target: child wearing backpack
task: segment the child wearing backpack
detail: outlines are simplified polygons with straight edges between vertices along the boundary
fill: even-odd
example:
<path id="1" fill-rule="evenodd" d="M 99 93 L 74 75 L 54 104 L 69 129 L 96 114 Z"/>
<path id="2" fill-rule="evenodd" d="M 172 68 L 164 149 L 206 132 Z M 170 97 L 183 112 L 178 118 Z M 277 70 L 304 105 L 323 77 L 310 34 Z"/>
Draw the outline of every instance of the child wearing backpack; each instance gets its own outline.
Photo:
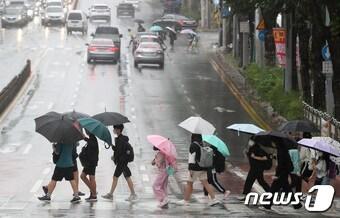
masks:
<path id="1" fill-rule="evenodd" d="M 113 177 L 113 179 L 110 192 L 105 195 L 101 196 L 105 199 L 109 200 L 113 200 L 113 194 L 116 188 L 118 182 L 118 178 L 123 174 L 125 178 L 131 193 L 129 197 L 125 200 L 128 201 L 133 201 L 137 200 L 137 196 L 135 192 L 133 183 L 131 177 L 131 172 L 128 166 L 128 163 L 133 161 L 133 151 L 132 147 L 129 143 L 129 139 L 128 137 L 123 135 L 122 132 L 124 128 L 124 124 L 120 124 L 118 125 L 114 125 L 114 132 L 117 136 L 115 139 L 115 146 L 112 147 L 113 151 L 114 151 L 113 160 L 116 165 L 116 168 Z"/>

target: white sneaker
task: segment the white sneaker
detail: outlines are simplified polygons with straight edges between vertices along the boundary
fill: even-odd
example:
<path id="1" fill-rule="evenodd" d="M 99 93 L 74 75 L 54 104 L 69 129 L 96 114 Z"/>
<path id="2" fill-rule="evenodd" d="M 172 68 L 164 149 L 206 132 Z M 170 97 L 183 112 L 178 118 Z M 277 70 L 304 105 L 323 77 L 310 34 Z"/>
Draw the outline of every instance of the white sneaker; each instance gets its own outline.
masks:
<path id="1" fill-rule="evenodd" d="M 210 200 L 209 205 L 210 206 L 214 206 L 221 203 L 220 201 L 215 198 L 215 199 Z"/>
<path id="2" fill-rule="evenodd" d="M 230 190 L 226 190 L 224 194 L 224 196 L 223 200 L 226 200 L 230 194 L 231 193 Z"/>
<path id="3" fill-rule="evenodd" d="M 162 202 L 160 202 L 158 206 L 163 209 L 164 208 L 168 208 L 169 201 L 167 199 L 163 200 Z"/>
<path id="4" fill-rule="evenodd" d="M 127 199 L 124 200 L 128 201 L 132 201 L 130 202 L 135 201 L 138 199 L 138 196 L 135 194 L 131 194 Z"/>
<path id="5" fill-rule="evenodd" d="M 178 201 L 174 204 L 181 206 L 188 206 L 191 204 L 189 202 L 183 199 L 183 200 Z"/>
<path id="6" fill-rule="evenodd" d="M 238 197 L 237 196 L 237 200 L 241 201 L 245 201 L 245 197 L 246 199 L 245 195 L 242 195 Z"/>
<path id="7" fill-rule="evenodd" d="M 105 194 L 107 195 L 102 195 L 102 198 L 109 200 L 113 200 L 113 195 L 109 193 Z"/>

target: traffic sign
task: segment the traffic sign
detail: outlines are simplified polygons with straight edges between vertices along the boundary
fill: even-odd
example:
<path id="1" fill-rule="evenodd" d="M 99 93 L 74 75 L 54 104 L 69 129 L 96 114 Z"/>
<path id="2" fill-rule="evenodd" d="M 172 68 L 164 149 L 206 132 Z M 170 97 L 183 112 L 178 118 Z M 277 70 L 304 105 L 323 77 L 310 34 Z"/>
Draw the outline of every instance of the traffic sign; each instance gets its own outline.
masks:
<path id="1" fill-rule="evenodd" d="M 263 19 L 262 18 L 256 28 L 258 30 L 262 30 L 266 29 L 265 23 Z"/>
<path id="2" fill-rule="evenodd" d="M 326 44 L 322 49 L 322 56 L 325 61 L 330 61 L 331 59 L 331 55 L 329 49 L 328 43 L 326 43 Z"/>
<path id="3" fill-rule="evenodd" d="M 266 30 L 261 30 L 260 32 L 259 30 L 258 37 L 260 41 L 265 41 L 266 35 L 268 31 Z"/>

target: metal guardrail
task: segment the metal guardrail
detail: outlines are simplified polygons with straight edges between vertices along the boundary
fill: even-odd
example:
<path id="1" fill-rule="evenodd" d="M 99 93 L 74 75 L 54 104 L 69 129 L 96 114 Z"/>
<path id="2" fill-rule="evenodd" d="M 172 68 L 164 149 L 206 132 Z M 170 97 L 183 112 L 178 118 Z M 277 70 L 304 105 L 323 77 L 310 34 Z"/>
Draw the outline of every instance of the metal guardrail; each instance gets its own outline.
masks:
<path id="1" fill-rule="evenodd" d="M 329 136 L 337 140 L 340 140 L 340 121 L 337 120 L 333 117 L 325 112 L 319 110 L 314 108 L 305 102 L 303 102 L 304 116 L 306 119 L 314 123 L 324 134 Z"/>
<path id="2" fill-rule="evenodd" d="M 16 96 L 24 85 L 28 78 L 30 77 L 31 73 L 31 61 L 27 59 L 27 62 L 21 73 L 17 75 L 10 81 L 8 85 L 1 90 L 0 95 L 0 114 L 2 114 L 7 108 L 15 98 Z"/>

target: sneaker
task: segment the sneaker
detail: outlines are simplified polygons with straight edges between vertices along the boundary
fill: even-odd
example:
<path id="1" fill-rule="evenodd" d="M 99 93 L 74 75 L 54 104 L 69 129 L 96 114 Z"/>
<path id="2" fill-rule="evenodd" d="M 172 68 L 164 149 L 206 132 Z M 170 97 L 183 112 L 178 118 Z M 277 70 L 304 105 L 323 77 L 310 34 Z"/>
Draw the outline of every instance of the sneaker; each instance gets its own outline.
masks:
<path id="1" fill-rule="evenodd" d="M 70 202 L 73 203 L 77 203 L 81 201 L 81 198 L 78 196 L 74 196 Z"/>
<path id="2" fill-rule="evenodd" d="M 96 202 L 97 200 L 97 196 L 94 196 L 90 195 L 89 197 L 85 199 L 87 202 Z"/>
<path id="3" fill-rule="evenodd" d="M 238 197 L 237 196 L 237 200 L 241 201 L 245 201 L 246 197 L 243 195 Z"/>
<path id="4" fill-rule="evenodd" d="M 220 202 L 220 201 L 216 199 L 212 199 L 211 201 L 210 199 L 209 206 L 214 206 L 222 202 Z"/>
<path id="5" fill-rule="evenodd" d="M 126 199 L 124 200 L 128 201 L 132 201 L 130 202 L 135 201 L 138 199 L 138 198 L 136 194 L 132 194 Z"/>
<path id="6" fill-rule="evenodd" d="M 226 190 L 224 194 L 223 200 L 226 200 L 230 194 L 231 192 L 228 190 Z"/>
<path id="7" fill-rule="evenodd" d="M 42 186 L 43 191 L 45 195 L 48 193 L 48 187 L 46 186 Z"/>
<path id="8" fill-rule="evenodd" d="M 174 204 L 181 206 L 188 206 L 191 204 L 189 202 L 183 199 L 183 200 L 178 201 Z"/>
<path id="9" fill-rule="evenodd" d="M 109 193 L 105 194 L 107 195 L 102 195 L 102 198 L 109 200 L 113 200 L 113 195 Z"/>
<path id="10" fill-rule="evenodd" d="M 50 196 L 44 195 L 46 196 L 39 197 L 37 198 L 41 201 L 50 202 L 51 200 Z"/>
<path id="11" fill-rule="evenodd" d="M 167 199 L 165 199 L 161 202 L 160 203 L 158 206 L 163 209 L 168 208 L 169 200 Z"/>
<path id="12" fill-rule="evenodd" d="M 85 196 L 85 193 L 84 193 L 80 191 L 78 192 L 78 196 Z"/>

